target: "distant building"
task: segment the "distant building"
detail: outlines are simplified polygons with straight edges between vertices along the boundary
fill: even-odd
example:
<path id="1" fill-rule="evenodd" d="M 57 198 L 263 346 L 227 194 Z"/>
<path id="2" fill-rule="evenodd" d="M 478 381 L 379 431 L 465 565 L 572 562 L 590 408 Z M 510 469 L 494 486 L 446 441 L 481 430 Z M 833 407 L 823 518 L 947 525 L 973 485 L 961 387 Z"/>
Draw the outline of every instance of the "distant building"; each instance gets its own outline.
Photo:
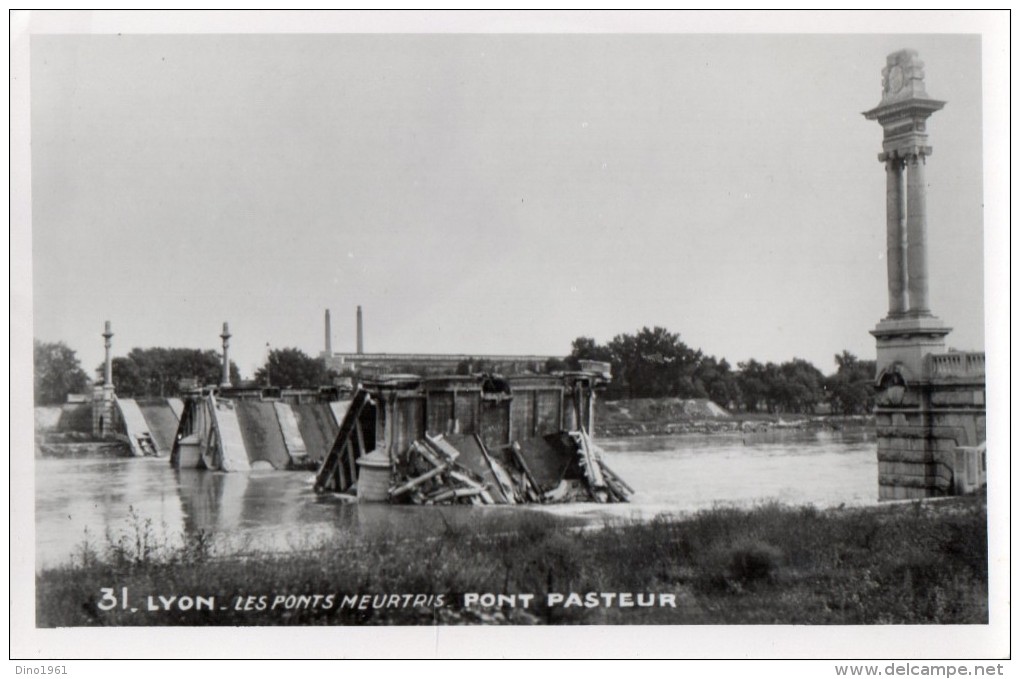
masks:
<path id="1" fill-rule="evenodd" d="M 454 374 L 459 371 L 466 374 L 483 371 L 504 374 L 541 373 L 546 371 L 546 365 L 551 360 L 562 360 L 561 356 L 534 355 L 444 354 L 392 353 L 365 353 L 364 349 L 362 308 L 357 306 L 357 321 L 356 344 L 358 352 L 332 352 L 330 311 L 325 311 L 325 349 L 319 356 L 324 360 L 326 368 L 344 376 L 355 374 L 369 376 L 400 373 L 410 373 L 420 375 Z"/>
<path id="2" fill-rule="evenodd" d="M 452 374 L 460 371 L 465 374 L 482 371 L 504 374 L 545 373 L 548 360 L 561 358 L 541 355 L 483 355 L 449 354 L 375 353 L 344 353 L 336 352 L 331 355 L 324 355 L 326 367 L 342 375 L 358 374 L 367 375 L 377 375 L 399 373 L 411 373 L 421 375 Z"/>

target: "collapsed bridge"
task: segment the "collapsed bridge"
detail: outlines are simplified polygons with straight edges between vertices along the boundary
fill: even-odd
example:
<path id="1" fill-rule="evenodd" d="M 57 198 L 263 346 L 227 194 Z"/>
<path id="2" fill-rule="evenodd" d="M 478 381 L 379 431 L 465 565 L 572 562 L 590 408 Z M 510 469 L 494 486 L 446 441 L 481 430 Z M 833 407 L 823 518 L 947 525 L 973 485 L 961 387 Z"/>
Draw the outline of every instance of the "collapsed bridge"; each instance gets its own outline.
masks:
<path id="1" fill-rule="evenodd" d="M 600 448 L 592 441 L 596 394 L 610 379 L 607 365 L 587 361 L 582 370 L 542 375 L 499 376 L 486 374 L 445 376 L 386 375 L 362 382 L 352 395 L 337 388 L 290 390 L 222 386 L 197 389 L 183 399 L 169 461 L 174 468 L 229 472 L 294 469 L 317 470 L 313 489 L 363 501 L 421 504 L 509 504 L 582 501 L 625 502 L 633 490 L 607 466 Z"/>
<path id="2" fill-rule="evenodd" d="M 171 452 L 179 425 L 179 420 L 183 407 L 182 400 L 175 398 L 150 398 L 144 399 L 122 398 L 114 396 L 110 404 L 109 415 L 111 422 L 101 425 L 105 431 L 122 440 L 126 440 L 133 456 L 164 456 Z"/>
<path id="3" fill-rule="evenodd" d="M 608 366 L 590 362 L 582 371 L 506 377 L 487 375 L 429 377 L 390 375 L 363 382 L 352 398 L 331 449 L 319 467 L 315 481 L 315 491 L 355 494 L 360 501 L 383 501 L 428 504 L 459 502 L 474 504 L 516 504 L 522 502 L 574 501 L 621 502 L 633 491 L 605 465 L 601 452 L 591 440 L 596 392 L 609 382 Z"/>
<path id="4" fill-rule="evenodd" d="M 315 469 L 330 450 L 339 430 L 338 423 L 346 411 L 348 402 L 342 401 L 339 389 L 295 390 L 220 387 L 197 390 L 184 399 L 183 410 L 170 458 L 171 465 L 178 469 L 195 468 L 231 472 L 265 469 Z"/>

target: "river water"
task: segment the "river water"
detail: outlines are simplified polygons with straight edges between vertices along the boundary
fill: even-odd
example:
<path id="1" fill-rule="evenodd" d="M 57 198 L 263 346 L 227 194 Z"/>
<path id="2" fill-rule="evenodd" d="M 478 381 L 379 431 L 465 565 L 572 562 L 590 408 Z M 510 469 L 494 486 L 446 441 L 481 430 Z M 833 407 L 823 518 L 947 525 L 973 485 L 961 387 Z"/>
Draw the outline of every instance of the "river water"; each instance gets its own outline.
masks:
<path id="1" fill-rule="evenodd" d="M 685 513 L 719 504 L 746 506 L 770 500 L 793 505 L 812 504 L 820 507 L 877 503 L 876 445 L 872 435 L 799 432 L 746 438 L 739 435 L 688 435 L 599 440 L 607 464 L 637 491 L 628 505 L 577 504 L 522 507 L 425 507 L 345 504 L 332 497 L 316 495 L 312 489 L 313 474 L 305 472 L 253 472 L 249 474 L 227 474 L 193 470 L 174 471 L 165 459 L 40 459 L 35 461 L 36 569 L 59 565 L 80 554 L 85 543 L 101 551 L 111 542 L 123 541 L 132 550 L 140 537 L 160 545 L 179 545 L 185 536 L 210 535 L 218 549 L 300 550 L 356 533 L 413 537 L 458 526 L 505 525 L 512 512 L 537 511 L 552 513 L 570 522 L 588 522 L 608 517 L 646 519 L 663 512 Z"/>

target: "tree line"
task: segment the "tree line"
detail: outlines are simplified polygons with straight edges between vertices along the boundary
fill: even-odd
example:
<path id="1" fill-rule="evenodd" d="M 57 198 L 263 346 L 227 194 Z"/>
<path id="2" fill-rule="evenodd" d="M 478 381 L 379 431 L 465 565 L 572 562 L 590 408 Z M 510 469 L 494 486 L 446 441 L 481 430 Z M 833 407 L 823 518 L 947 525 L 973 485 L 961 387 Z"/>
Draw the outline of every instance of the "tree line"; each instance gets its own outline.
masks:
<path id="1" fill-rule="evenodd" d="M 550 368 L 565 367 L 577 370 L 581 360 L 595 360 L 611 363 L 613 378 L 607 390 L 607 399 L 676 397 L 683 398 L 706 398 L 726 408 L 748 412 L 789 413 L 813 413 L 820 404 L 828 404 L 834 413 L 851 415 L 870 412 L 874 405 L 875 361 L 862 361 L 846 350 L 835 356 L 836 371 L 827 376 L 806 360 L 795 358 L 782 363 L 761 363 L 753 359 L 737 364 L 735 370 L 725 358 L 718 359 L 686 345 L 677 334 L 660 327 L 644 328 L 633 334 L 620 334 L 604 345 L 588 337 L 579 337 L 573 341 L 571 354 L 561 362 L 551 362 Z"/>
<path id="2" fill-rule="evenodd" d="M 117 395 L 128 398 L 159 397 L 178 397 L 196 387 L 220 384 L 222 377 L 222 354 L 214 350 L 157 347 L 153 348 L 134 348 L 125 356 L 113 358 L 110 366 Z M 34 389 L 36 405 L 51 405 L 65 402 L 69 394 L 88 392 L 93 382 L 82 368 L 75 351 L 62 342 L 44 342 L 34 340 Z M 239 369 L 232 360 L 229 366 L 231 384 L 236 385 L 274 386 L 288 388 L 312 388 L 329 384 L 333 377 L 320 359 L 312 358 L 296 347 L 271 350 L 264 364 L 256 372 L 253 380 L 242 380 Z M 93 372 L 101 384 L 104 365 L 100 363 Z"/>
<path id="3" fill-rule="evenodd" d="M 182 348 L 134 348 L 124 357 L 114 357 L 111 365 L 116 393 L 121 396 L 132 398 L 141 397 L 177 397 L 192 387 L 220 383 L 222 378 L 222 355 L 214 350 L 202 350 Z M 232 382 L 237 383 L 240 379 L 240 372 L 232 360 L 229 369 Z M 101 372 L 102 364 L 96 370 Z"/>
<path id="4" fill-rule="evenodd" d="M 579 368 L 581 360 L 596 360 L 611 363 L 613 376 L 605 397 L 610 399 L 675 397 L 684 398 L 707 398 L 728 409 L 749 412 L 813 413 L 820 404 L 828 404 L 835 414 L 864 414 L 874 407 L 874 361 L 863 361 L 847 351 L 835 356 L 836 371 L 827 376 L 806 360 L 795 358 L 780 364 L 750 360 L 732 366 L 728 361 L 687 346 L 677 334 L 660 327 L 644 328 L 633 334 L 620 334 L 603 345 L 588 337 L 575 338 L 569 356 L 547 362 L 546 371 Z M 113 381 L 118 394 L 127 397 L 178 397 L 190 388 L 220 383 L 222 367 L 219 351 L 178 348 L 134 348 L 125 356 L 112 359 Z M 85 392 L 91 383 L 73 351 L 63 343 L 35 342 L 35 398 L 37 405 L 64 403 L 68 394 Z M 313 358 L 295 347 L 271 350 L 249 384 L 290 388 L 313 388 L 330 383 L 334 376 L 319 358 Z M 237 365 L 229 364 L 232 384 L 243 384 Z"/>

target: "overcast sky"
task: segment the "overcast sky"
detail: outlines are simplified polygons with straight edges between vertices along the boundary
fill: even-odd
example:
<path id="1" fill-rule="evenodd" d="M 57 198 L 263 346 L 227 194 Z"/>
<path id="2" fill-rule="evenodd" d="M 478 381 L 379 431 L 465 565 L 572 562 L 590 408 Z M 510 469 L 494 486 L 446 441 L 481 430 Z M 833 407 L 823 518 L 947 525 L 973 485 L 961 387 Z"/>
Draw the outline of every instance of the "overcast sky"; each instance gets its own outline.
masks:
<path id="1" fill-rule="evenodd" d="M 136 347 L 177 346 L 218 349 L 221 322 L 231 323 L 233 356 L 246 377 L 263 361 L 266 346 L 323 350 L 323 310 L 332 309 L 334 350 L 353 351 L 355 306 L 364 306 L 366 351 L 567 354 L 574 337 L 590 336 L 601 342 L 645 326 L 664 325 L 691 346 L 730 361 L 808 359 L 827 374 L 842 349 L 873 359 L 872 327 L 886 314 L 885 185 L 879 124 L 860 115 L 879 103 L 886 54 L 910 46 L 925 61 L 929 96 L 949 102 L 929 121 L 928 218 L 932 309 L 952 328 L 950 347 L 983 349 L 981 38 L 949 35 L 315 35 L 33 36 L 31 42 L 31 126 L 34 336 L 69 343 L 90 373 L 102 359 L 102 321 L 113 321 L 115 356 Z"/>

